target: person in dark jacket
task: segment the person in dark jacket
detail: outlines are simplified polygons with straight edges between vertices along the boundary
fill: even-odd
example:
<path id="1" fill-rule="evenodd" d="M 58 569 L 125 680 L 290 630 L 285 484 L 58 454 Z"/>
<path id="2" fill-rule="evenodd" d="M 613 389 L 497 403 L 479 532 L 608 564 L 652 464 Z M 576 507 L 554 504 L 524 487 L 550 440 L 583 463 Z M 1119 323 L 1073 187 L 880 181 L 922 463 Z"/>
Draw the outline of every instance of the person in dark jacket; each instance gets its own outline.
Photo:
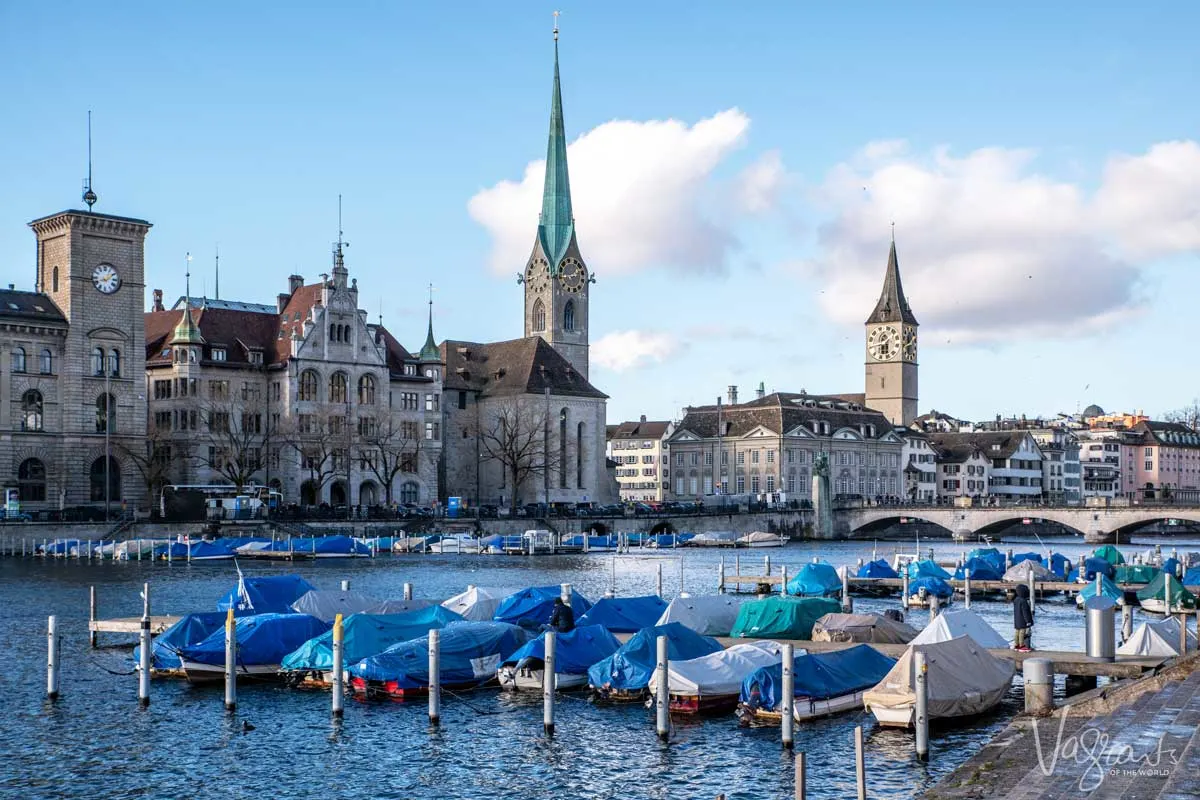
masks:
<path id="1" fill-rule="evenodd" d="M 557 597 L 554 602 L 554 606 L 550 617 L 549 624 L 550 628 L 560 633 L 567 633 L 574 629 L 575 625 L 575 620 L 573 612 L 570 606 L 564 603 L 561 597 Z"/>
<path id="2" fill-rule="evenodd" d="M 1015 635 L 1014 648 L 1019 651 L 1032 651 L 1031 638 L 1031 632 L 1033 624 L 1033 611 L 1031 606 L 1029 589 L 1025 584 L 1016 585 L 1016 595 L 1014 600 L 1013 609 Z"/>

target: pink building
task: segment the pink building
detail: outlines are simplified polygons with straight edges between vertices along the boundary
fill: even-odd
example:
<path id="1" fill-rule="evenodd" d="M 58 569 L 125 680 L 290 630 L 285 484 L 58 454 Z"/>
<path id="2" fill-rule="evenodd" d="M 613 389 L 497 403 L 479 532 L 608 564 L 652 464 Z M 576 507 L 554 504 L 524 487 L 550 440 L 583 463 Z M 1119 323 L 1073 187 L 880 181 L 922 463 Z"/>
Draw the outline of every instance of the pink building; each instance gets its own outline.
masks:
<path id="1" fill-rule="evenodd" d="M 1163 490 L 1192 489 L 1200 488 L 1200 434 L 1182 424 L 1147 420 L 1138 423 L 1130 430 L 1131 435 L 1124 446 L 1123 459 L 1128 466 L 1127 475 L 1132 477 L 1133 488 L 1138 491 L 1152 489 L 1161 494 Z"/>

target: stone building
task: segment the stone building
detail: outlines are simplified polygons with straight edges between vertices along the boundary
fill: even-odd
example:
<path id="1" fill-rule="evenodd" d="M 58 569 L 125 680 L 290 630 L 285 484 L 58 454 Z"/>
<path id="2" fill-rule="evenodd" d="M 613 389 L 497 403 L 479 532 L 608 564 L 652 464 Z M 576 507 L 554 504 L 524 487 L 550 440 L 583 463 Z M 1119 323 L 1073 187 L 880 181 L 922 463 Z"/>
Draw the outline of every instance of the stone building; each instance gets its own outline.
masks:
<path id="1" fill-rule="evenodd" d="M 896 426 L 910 426 L 917 417 L 918 407 L 917 321 L 903 291 L 894 239 L 891 244 L 881 295 L 866 324 L 865 406 L 881 411 Z"/>
<path id="2" fill-rule="evenodd" d="M 29 511 L 87 505 L 117 510 L 124 505 L 142 505 L 147 496 L 131 456 L 143 453 L 146 411 L 142 379 L 144 368 L 141 317 L 144 287 L 144 239 L 152 225 L 142 220 L 88 211 L 64 211 L 29 223 L 37 243 L 33 291 L 0 291 L 0 463 L 7 487 L 19 488 L 22 508 Z"/>
<path id="3" fill-rule="evenodd" d="M 672 421 L 648 421 L 644 415 L 637 421 L 630 421 L 608 426 L 607 435 L 608 457 L 615 463 L 615 474 L 620 490 L 620 499 L 624 501 L 661 501 L 667 498 L 670 491 L 669 439 L 675 428 Z"/>
<path id="4" fill-rule="evenodd" d="M 948 439 L 943 442 L 939 436 L 935 436 L 932 443 L 937 453 L 937 499 L 943 502 L 964 498 L 982 499 L 989 495 L 989 477 L 991 462 L 983 453 L 978 444 L 969 439 Z"/>
<path id="5" fill-rule="evenodd" d="M 909 428 L 897 428 L 897 433 L 902 437 L 903 443 L 902 458 L 904 481 L 904 490 L 901 496 L 909 502 L 927 503 L 934 502 L 937 497 L 937 484 L 936 451 L 925 433 Z"/>

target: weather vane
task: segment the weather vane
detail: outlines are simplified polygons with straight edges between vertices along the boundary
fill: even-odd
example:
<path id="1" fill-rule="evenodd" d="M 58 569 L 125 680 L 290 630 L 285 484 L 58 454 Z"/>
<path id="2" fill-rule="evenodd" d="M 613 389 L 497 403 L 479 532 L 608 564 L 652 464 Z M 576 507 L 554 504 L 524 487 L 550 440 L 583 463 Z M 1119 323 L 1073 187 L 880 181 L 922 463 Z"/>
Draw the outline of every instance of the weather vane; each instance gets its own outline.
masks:
<path id="1" fill-rule="evenodd" d="M 553 11 L 554 21 L 554 25 L 553 32 L 554 40 L 557 41 L 559 32 L 558 22 L 558 18 L 561 12 L 557 10 Z"/>

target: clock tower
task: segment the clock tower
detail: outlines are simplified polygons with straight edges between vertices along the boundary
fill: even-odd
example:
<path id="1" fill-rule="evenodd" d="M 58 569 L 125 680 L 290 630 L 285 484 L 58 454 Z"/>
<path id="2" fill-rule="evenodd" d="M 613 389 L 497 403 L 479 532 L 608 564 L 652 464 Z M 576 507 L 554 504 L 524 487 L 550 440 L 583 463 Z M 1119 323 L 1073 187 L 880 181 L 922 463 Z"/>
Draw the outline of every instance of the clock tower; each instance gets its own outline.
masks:
<path id="1" fill-rule="evenodd" d="M 881 296 L 866 323 L 865 406 L 882 412 L 896 425 L 909 426 L 918 414 L 917 321 L 903 292 L 894 239 L 892 240 Z"/>
<path id="2" fill-rule="evenodd" d="M 580 252 L 576 238 L 568 175 L 567 146 L 563 116 L 558 57 L 558 26 L 554 30 L 554 71 L 551 115 L 542 208 L 532 253 L 518 281 L 525 286 L 524 337 L 540 336 L 565 358 L 586 380 L 588 376 L 588 355 L 589 293 L 594 280 Z"/>

